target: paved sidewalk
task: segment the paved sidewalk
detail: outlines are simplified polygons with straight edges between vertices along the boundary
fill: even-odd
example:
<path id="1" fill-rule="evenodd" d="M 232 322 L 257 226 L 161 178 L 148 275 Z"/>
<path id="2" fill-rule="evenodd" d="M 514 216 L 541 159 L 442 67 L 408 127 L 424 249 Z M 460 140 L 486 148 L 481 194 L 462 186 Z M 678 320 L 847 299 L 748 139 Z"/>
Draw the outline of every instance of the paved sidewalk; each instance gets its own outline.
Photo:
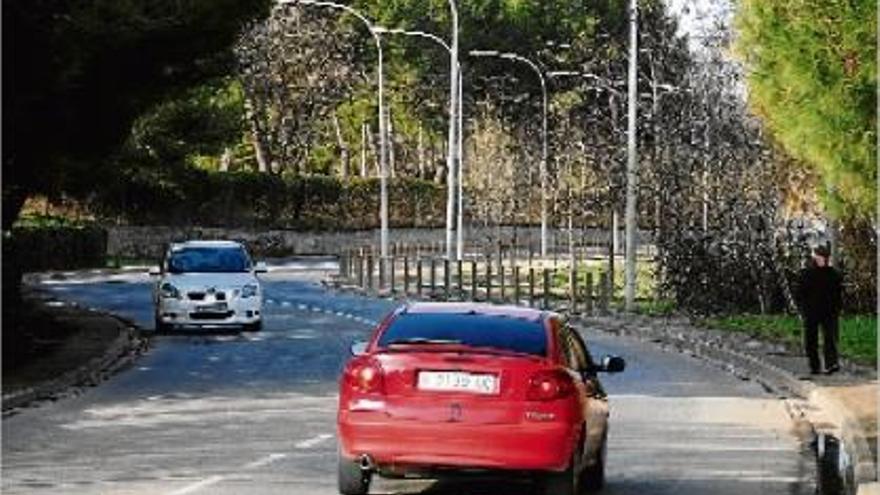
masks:
<path id="1" fill-rule="evenodd" d="M 802 400 L 793 414 L 801 414 L 812 426 L 817 435 L 829 435 L 840 440 L 844 446 L 841 462 L 845 475 L 859 488 L 858 494 L 879 494 L 877 478 L 878 404 L 880 393 L 876 370 L 844 362 L 842 372 L 832 375 L 809 375 L 805 355 L 798 349 L 789 348 L 784 345 L 757 340 L 746 334 L 695 327 L 686 318 L 653 318 L 641 316 L 608 316 L 604 317 L 585 317 L 578 320 L 583 325 L 611 333 L 633 336 L 700 357 L 725 368 L 744 379 L 754 379 L 783 398 L 797 398 Z"/>
<path id="2" fill-rule="evenodd" d="M 48 294 L 31 288 L 24 288 L 25 313 L 17 327 L 3 329 L 13 334 L 4 336 L 5 344 L 10 346 L 9 351 L 18 354 L 3 364 L 2 410 L 6 413 L 17 408 L 29 406 L 40 400 L 54 400 L 63 395 L 77 393 L 79 388 L 97 384 L 130 362 L 146 349 L 147 342 L 130 323 L 112 315 L 90 310 L 57 300 Z"/>

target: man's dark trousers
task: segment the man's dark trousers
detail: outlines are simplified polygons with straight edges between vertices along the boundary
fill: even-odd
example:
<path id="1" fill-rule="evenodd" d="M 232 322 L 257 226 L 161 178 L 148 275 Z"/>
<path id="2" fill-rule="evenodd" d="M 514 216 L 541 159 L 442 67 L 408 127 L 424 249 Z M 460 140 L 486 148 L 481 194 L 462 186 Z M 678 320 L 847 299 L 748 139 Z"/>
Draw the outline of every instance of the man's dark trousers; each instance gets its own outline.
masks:
<path id="1" fill-rule="evenodd" d="M 811 371 L 816 372 L 822 371 L 821 364 L 819 359 L 818 346 L 818 334 L 820 325 L 823 331 L 824 357 L 825 368 L 827 369 L 838 365 L 838 352 L 837 348 L 838 334 L 838 318 L 835 314 L 822 317 L 808 316 L 805 321 L 805 345 Z"/>

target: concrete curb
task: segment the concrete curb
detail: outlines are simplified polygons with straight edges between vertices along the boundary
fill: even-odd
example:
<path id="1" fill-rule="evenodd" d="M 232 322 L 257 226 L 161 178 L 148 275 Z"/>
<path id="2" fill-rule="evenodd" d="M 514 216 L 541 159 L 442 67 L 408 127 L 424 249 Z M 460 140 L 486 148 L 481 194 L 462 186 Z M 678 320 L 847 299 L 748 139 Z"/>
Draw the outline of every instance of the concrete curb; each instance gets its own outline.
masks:
<path id="1" fill-rule="evenodd" d="M 101 356 L 94 358 L 87 363 L 56 378 L 7 394 L 2 394 L 2 411 L 4 415 L 13 410 L 29 406 L 37 401 L 55 398 L 62 395 L 72 387 L 95 385 L 108 378 L 137 359 L 148 348 L 148 340 L 140 336 L 140 331 L 133 323 L 111 314 L 103 313 L 97 313 L 117 322 L 119 333 Z"/>
<path id="2" fill-rule="evenodd" d="M 705 343 L 682 332 L 678 333 L 654 329 L 656 322 L 644 317 L 628 319 L 625 324 L 612 328 L 599 324 L 601 318 L 589 317 L 577 317 L 573 320 L 606 333 L 631 336 L 650 343 L 672 344 L 687 350 L 697 357 L 729 371 L 738 376 L 753 379 L 769 390 L 778 393 L 783 392 L 805 400 L 809 406 L 800 411 L 818 434 L 830 435 L 839 439 L 843 447 L 840 469 L 848 471 L 852 481 L 858 488 L 858 494 L 880 495 L 880 486 L 877 482 L 876 464 L 864 433 L 845 406 L 825 390 L 811 382 L 799 379 L 794 373 L 747 353 L 721 345 Z"/>

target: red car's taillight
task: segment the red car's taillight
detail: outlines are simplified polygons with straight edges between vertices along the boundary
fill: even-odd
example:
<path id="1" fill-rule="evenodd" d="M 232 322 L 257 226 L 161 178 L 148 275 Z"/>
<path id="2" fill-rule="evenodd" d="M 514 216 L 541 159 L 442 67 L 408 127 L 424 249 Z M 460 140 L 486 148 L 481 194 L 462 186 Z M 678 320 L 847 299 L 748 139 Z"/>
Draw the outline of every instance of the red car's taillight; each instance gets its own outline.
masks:
<path id="1" fill-rule="evenodd" d="M 571 378 L 567 373 L 561 370 L 551 370 L 537 373 L 530 379 L 526 396 L 527 400 L 534 401 L 549 401 L 563 398 L 569 396 L 573 393 L 575 388 Z"/>
<path id="2" fill-rule="evenodd" d="M 354 390 L 361 393 L 365 393 L 380 394 L 384 393 L 384 380 L 382 368 L 374 360 L 362 360 L 352 364 L 346 374 L 346 380 L 348 385 Z"/>

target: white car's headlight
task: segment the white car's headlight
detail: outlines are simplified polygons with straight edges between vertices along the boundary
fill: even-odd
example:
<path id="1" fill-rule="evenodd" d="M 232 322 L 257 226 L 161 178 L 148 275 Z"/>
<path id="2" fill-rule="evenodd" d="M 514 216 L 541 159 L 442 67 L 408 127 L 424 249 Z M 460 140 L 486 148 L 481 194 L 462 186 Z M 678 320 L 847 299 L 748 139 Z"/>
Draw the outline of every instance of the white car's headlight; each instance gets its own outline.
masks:
<path id="1" fill-rule="evenodd" d="M 241 298 L 249 298 L 254 297 L 258 294 L 259 290 L 258 285 L 254 284 L 247 284 L 242 287 L 241 292 Z"/>
<path id="2" fill-rule="evenodd" d="M 159 292 L 161 297 L 165 299 L 180 299 L 180 290 L 170 283 L 166 282 L 161 284 Z"/>

